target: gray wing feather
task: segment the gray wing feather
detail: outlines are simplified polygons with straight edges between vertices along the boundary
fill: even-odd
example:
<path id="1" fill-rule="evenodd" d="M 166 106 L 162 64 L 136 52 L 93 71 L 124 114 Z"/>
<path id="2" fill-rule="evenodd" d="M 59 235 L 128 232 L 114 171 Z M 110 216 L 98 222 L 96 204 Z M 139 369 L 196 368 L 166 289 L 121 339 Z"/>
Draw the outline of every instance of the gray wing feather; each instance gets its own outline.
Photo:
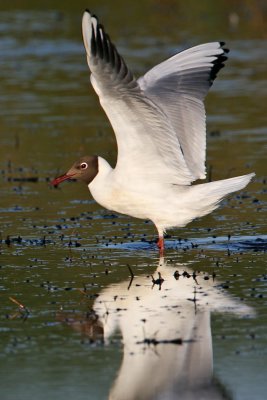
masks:
<path id="1" fill-rule="evenodd" d="M 220 42 L 213 42 L 194 47 L 177 54 L 171 58 L 153 68 L 142 77 L 137 80 L 145 95 L 149 98 L 163 110 L 171 123 L 180 143 L 187 166 L 196 180 L 198 178 L 203 179 L 206 175 L 205 165 L 206 151 L 206 131 L 205 110 L 203 101 L 219 70 L 224 66 L 224 62 L 227 58 L 225 54 L 229 51 L 223 48 L 224 43 Z"/>

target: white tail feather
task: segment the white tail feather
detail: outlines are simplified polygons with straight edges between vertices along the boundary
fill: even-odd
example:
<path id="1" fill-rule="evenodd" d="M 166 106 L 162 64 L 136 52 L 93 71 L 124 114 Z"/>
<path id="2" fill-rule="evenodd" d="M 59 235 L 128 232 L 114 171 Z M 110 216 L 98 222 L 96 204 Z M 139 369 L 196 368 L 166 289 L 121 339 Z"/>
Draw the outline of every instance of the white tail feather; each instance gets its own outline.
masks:
<path id="1" fill-rule="evenodd" d="M 235 177 L 217 181 L 207 183 L 199 186 L 199 187 L 203 186 L 204 191 L 208 194 L 212 196 L 213 195 L 220 199 L 229 194 L 230 193 L 243 189 L 251 180 L 255 175 L 255 173 L 251 173 L 249 174 Z M 208 193 L 206 191 L 207 189 Z"/>
<path id="2" fill-rule="evenodd" d="M 255 173 L 251 173 L 249 174 L 240 176 L 226 179 L 193 186 L 191 188 L 196 191 L 196 195 L 199 199 L 199 203 L 202 210 L 201 216 L 207 214 L 212 211 L 218 207 L 221 200 L 231 193 L 238 191 L 242 189 L 247 186 L 247 185 L 255 175 Z"/>

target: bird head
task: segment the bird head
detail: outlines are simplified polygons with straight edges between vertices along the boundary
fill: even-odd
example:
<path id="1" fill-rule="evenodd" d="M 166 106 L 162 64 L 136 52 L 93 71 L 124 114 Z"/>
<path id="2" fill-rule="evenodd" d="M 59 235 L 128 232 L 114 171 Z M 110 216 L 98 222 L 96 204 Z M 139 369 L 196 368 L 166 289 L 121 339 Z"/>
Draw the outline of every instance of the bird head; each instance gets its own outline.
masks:
<path id="1" fill-rule="evenodd" d="M 73 179 L 84 182 L 89 185 L 98 173 L 98 156 L 84 156 L 74 163 L 70 169 L 64 174 L 54 179 L 51 183 L 54 186 L 58 186 L 62 182 L 66 180 Z"/>

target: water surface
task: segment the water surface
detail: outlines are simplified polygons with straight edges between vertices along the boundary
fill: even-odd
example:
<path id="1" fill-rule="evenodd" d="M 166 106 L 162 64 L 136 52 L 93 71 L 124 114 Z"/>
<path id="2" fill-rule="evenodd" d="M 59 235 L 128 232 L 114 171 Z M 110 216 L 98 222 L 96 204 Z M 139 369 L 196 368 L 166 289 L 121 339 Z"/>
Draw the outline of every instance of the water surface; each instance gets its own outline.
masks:
<path id="1" fill-rule="evenodd" d="M 14 1 L 12 8 L 0 6 L 0 77 L 1 83 L 0 106 L 0 229 L 1 233 L 0 266 L 1 311 L 0 340 L 1 398 L 7 400 L 31 398 L 41 399 L 72 396 L 78 399 L 172 398 L 174 392 L 184 399 L 205 398 L 264 399 L 266 391 L 267 340 L 266 199 L 266 88 L 267 81 L 266 10 L 253 1 L 245 9 L 240 1 L 234 10 L 231 5 L 193 2 L 189 5 L 178 1 L 148 1 L 129 6 L 117 0 L 112 7 L 106 2 L 94 2 L 89 6 L 100 16 L 120 50 L 137 76 L 159 62 L 185 47 L 207 41 L 224 39 L 231 50 L 227 66 L 220 74 L 207 99 L 208 131 L 207 165 L 213 180 L 255 171 L 257 176 L 245 190 L 230 197 L 217 212 L 169 234 L 165 259 L 159 260 L 155 244 L 155 230 L 151 223 L 122 216 L 101 208 L 91 198 L 87 188 L 71 181 L 54 190 L 49 184 L 50 180 L 67 169 L 79 155 L 90 153 L 106 157 L 113 166 L 116 160 L 116 145 L 108 122 L 91 88 L 80 31 L 80 21 L 84 3 L 76 2 L 63 8 L 59 1 L 37 7 L 35 3 Z M 159 271 L 163 280 L 159 286 Z"/>

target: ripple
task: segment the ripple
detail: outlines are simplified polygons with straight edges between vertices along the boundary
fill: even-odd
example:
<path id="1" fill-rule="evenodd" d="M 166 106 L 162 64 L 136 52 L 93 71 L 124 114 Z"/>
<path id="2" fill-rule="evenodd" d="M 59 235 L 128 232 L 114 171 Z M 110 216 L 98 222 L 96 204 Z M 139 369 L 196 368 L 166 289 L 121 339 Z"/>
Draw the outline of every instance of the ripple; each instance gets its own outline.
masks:
<path id="1" fill-rule="evenodd" d="M 267 251 L 267 235 L 254 236 L 250 236 L 234 236 L 229 239 L 227 236 L 223 236 L 219 237 L 194 238 L 174 240 L 165 240 L 165 249 L 178 249 L 187 250 L 193 248 L 205 249 L 209 249 L 221 251 L 227 250 L 232 251 Z M 101 246 L 116 249 L 139 250 L 151 250 L 155 249 L 156 245 L 156 241 L 148 241 L 144 240 L 139 242 L 111 243 L 102 244 Z"/>

